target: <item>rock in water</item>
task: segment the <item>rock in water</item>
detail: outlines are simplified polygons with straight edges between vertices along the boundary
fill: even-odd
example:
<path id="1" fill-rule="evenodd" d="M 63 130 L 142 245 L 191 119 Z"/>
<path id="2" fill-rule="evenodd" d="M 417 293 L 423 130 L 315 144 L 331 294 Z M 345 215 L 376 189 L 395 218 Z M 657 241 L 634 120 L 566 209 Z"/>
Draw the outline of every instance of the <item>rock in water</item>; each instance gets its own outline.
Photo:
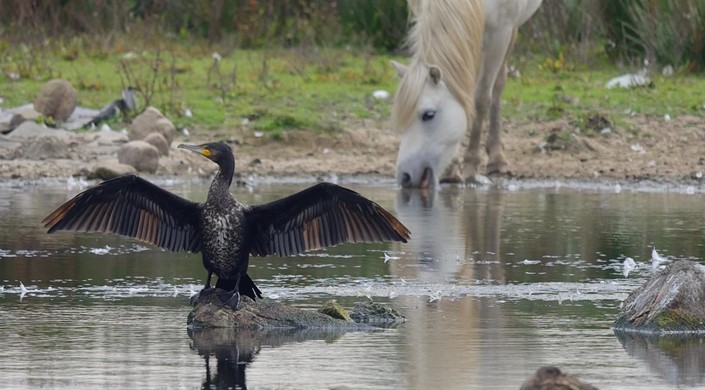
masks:
<path id="1" fill-rule="evenodd" d="M 527 379 L 521 387 L 520 390 L 597 390 L 597 388 L 589 384 L 583 383 L 572 375 L 562 372 L 558 367 L 546 366 L 538 369 L 535 374 L 534 374 Z"/>
<path id="2" fill-rule="evenodd" d="M 338 318 L 312 310 L 306 310 L 284 305 L 269 299 L 259 299 L 255 302 L 248 297 L 242 295 L 239 309 L 235 311 L 221 302 L 229 297 L 228 292 L 213 288 L 204 291 L 193 297 L 193 309 L 189 315 L 187 322 L 190 328 L 270 329 L 280 328 L 299 329 L 330 329 L 353 330 L 367 330 L 396 325 L 404 322 L 405 318 L 400 314 L 392 309 L 387 309 L 384 316 L 369 316 L 369 313 L 382 312 L 378 309 L 367 309 L 367 323 L 358 323 Z M 350 313 L 351 318 L 360 317 L 355 313 L 358 308 L 377 304 L 363 304 L 355 307 Z"/>
<path id="3" fill-rule="evenodd" d="M 337 301 L 333 300 L 328 300 L 324 305 L 324 306 L 319 309 L 318 312 L 329 316 L 337 319 L 344 320 L 348 322 L 353 322 L 347 310 L 344 309 Z"/>
<path id="4" fill-rule="evenodd" d="M 355 323 L 374 324 L 388 324 L 392 325 L 404 322 L 404 318 L 395 310 L 389 307 L 373 302 L 357 303 L 350 313 L 351 318 Z"/>
<path id="5" fill-rule="evenodd" d="M 673 333 L 705 333 L 705 266 L 691 261 L 681 260 L 671 264 L 653 275 L 644 285 L 633 291 L 624 302 L 619 314 L 613 325 L 614 331 L 621 331 L 666 334 Z"/>
<path id="6" fill-rule="evenodd" d="M 77 94 L 75 90 L 67 80 L 54 79 L 46 83 L 34 102 L 34 108 L 43 115 L 52 118 L 58 122 L 65 122 L 71 115 L 76 107 L 77 99 Z"/>

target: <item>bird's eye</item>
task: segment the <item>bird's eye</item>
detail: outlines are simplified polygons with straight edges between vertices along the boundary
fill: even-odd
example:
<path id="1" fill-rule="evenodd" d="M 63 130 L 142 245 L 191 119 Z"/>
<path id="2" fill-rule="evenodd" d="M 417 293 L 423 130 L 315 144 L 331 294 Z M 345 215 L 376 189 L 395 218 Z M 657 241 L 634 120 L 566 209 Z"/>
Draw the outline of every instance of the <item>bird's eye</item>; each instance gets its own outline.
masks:
<path id="1" fill-rule="evenodd" d="M 423 122 L 426 122 L 432 120 L 435 116 L 436 115 L 436 111 L 434 110 L 428 110 L 423 112 L 421 118 Z"/>

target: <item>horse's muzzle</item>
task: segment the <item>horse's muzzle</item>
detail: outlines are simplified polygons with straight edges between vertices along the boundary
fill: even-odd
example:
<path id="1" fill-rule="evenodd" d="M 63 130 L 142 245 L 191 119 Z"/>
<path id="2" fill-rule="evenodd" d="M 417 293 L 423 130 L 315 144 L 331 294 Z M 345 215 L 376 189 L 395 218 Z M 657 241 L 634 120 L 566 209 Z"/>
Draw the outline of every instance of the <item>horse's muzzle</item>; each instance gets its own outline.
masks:
<path id="1" fill-rule="evenodd" d="M 433 170 L 427 166 L 423 171 L 418 181 L 413 180 L 412 176 L 409 173 L 405 172 L 402 174 L 400 183 L 403 188 L 417 188 L 426 189 L 433 185 Z"/>

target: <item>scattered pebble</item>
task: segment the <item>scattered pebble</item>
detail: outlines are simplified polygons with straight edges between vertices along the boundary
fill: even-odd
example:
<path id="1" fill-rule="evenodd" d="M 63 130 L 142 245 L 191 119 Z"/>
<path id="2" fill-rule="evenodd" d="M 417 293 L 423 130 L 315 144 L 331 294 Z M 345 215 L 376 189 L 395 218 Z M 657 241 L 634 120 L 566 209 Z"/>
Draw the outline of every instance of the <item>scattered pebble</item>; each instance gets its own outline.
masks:
<path id="1" fill-rule="evenodd" d="M 388 100 L 391 95 L 388 91 L 384 90 L 375 90 L 372 94 L 372 95 L 375 99 L 382 100 Z"/>
<path id="2" fill-rule="evenodd" d="M 640 71 L 639 73 L 631 74 L 625 74 L 611 79 L 605 84 L 606 88 L 611 89 L 617 87 L 626 89 L 641 86 L 647 85 L 651 82 L 649 78 L 645 76 L 645 71 Z"/>
<path id="3" fill-rule="evenodd" d="M 631 148 L 632 151 L 637 152 L 641 154 L 645 154 L 646 152 L 645 148 L 641 145 L 638 143 L 634 144 L 632 144 L 630 148 Z"/>
<path id="4" fill-rule="evenodd" d="M 669 77 L 673 75 L 674 73 L 674 69 L 672 65 L 666 65 L 662 70 L 662 75 L 666 77 Z"/>

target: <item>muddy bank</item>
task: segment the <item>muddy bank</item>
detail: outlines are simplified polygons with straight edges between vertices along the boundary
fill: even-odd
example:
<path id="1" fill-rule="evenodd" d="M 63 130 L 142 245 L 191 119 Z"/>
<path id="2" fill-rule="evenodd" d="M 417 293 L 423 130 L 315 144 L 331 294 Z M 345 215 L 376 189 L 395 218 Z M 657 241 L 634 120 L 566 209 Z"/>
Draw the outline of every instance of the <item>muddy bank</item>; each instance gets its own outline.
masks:
<path id="1" fill-rule="evenodd" d="M 633 117 L 628 124 L 599 132 L 581 132 L 566 119 L 547 122 L 526 123 L 504 122 L 505 149 L 511 163 L 511 179 L 622 182 L 652 181 L 700 186 L 705 172 L 705 123 L 701 117 L 679 117 L 666 122 L 661 118 Z M 242 175 L 319 177 L 369 175 L 393 178 L 399 136 L 390 130 L 386 122 L 347 123 L 340 132 L 321 134 L 303 131 L 289 131 L 277 138 L 262 136 L 246 126 L 221 130 L 191 129 L 188 137 L 180 130 L 172 143 L 169 155 L 159 158 L 158 176 L 209 176 L 216 170 L 215 165 L 198 156 L 175 148 L 181 142 L 197 143 L 215 140 L 227 140 L 233 147 L 237 161 L 237 171 Z M 117 163 L 116 150 L 127 141 L 126 132 L 96 129 L 82 132 L 45 128 L 42 133 L 23 136 L 12 133 L 0 136 L 0 179 L 17 179 L 32 180 L 45 177 L 66 178 L 70 176 L 89 176 L 97 165 Z"/>

